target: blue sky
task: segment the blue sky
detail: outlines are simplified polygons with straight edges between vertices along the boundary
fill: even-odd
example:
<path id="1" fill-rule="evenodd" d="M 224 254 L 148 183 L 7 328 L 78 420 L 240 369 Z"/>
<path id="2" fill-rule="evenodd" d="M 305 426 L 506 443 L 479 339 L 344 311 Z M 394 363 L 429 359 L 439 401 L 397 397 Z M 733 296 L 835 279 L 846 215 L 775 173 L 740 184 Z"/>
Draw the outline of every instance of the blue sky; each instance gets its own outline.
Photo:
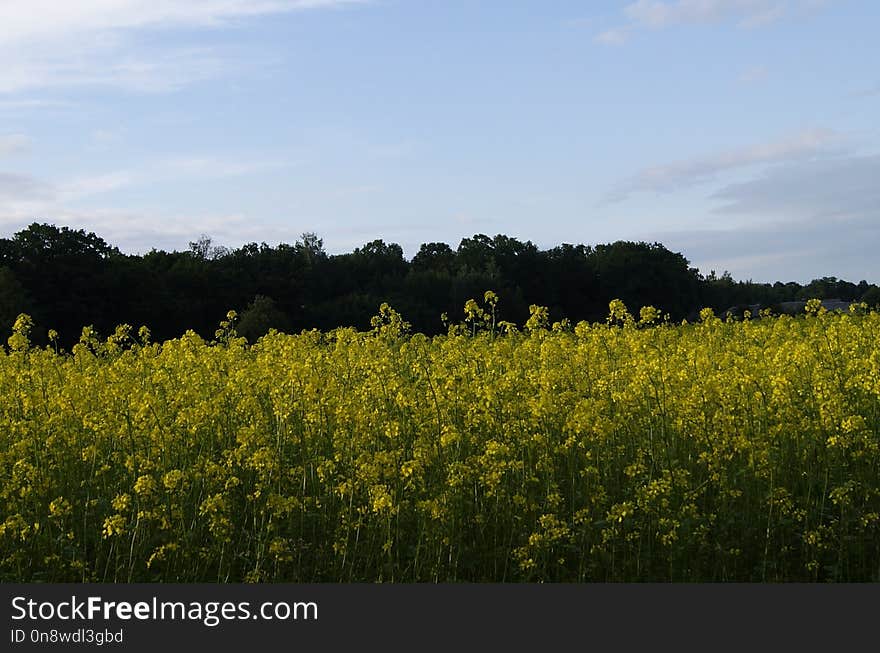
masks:
<path id="1" fill-rule="evenodd" d="M 424 241 L 457 242 L 476 233 L 502 233 L 548 247 L 564 242 L 593 244 L 621 239 L 658 241 L 683 254 L 703 272 L 729 270 L 737 279 L 806 281 L 823 276 L 880 282 L 880 67 L 876 42 L 880 5 L 864 0 L 429 1 L 425 0 L 76 0 L 0 3 L 0 234 L 6 237 L 36 219 L 94 231 L 127 252 L 183 248 L 202 234 L 233 248 L 247 242 L 293 242 L 305 231 L 317 232 L 330 252 L 346 252 L 376 238 L 399 243 L 410 257 Z"/>

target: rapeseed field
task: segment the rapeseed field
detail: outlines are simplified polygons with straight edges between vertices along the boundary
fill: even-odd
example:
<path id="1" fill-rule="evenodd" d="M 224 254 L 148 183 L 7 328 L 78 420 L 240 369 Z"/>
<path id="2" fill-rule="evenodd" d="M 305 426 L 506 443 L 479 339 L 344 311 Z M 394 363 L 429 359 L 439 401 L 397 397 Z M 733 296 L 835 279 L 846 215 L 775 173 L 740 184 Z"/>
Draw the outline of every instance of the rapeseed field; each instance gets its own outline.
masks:
<path id="1" fill-rule="evenodd" d="M 151 342 L 149 331 L 124 325 L 104 339 L 87 327 L 72 350 L 31 343 L 32 320 L 22 314 L 0 358 L 0 579 L 4 582 L 301 582 L 880 581 L 880 314 L 854 304 L 848 313 L 828 313 L 813 299 L 804 315 L 723 321 L 706 308 L 697 324 L 672 324 L 650 306 L 633 315 L 615 300 L 604 323 L 550 323 L 546 309 L 536 306 L 522 327 L 496 319 L 497 297 L 491 292 L 465 306 L 464 319 L 436 338 L 410 333 L 402 316 L 384 304 L 366 333 L 347 328 L 290 335 L 272 332 L 251 345 L 235 334 L 235 313 L 228 314 L 211 342 L 191 332 L 167 342 Z"/>

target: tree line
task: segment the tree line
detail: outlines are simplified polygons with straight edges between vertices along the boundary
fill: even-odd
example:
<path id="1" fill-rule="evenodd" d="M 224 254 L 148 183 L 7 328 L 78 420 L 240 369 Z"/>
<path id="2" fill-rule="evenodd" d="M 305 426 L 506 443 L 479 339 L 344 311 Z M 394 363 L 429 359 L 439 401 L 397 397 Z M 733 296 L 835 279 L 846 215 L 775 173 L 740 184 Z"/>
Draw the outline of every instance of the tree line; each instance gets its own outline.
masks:
<path id="1" fill-rule="evenodd" d="M 173 338 L 190 329 L 209 339 L 229 309 L 239 312 L 238 332 L 252 341 L 272 328 L 288 332 L 349 326 L 367 330 L 381 303 L 388 302 L 411 323 L 413 330 L 432 335 L 446 330 L 441 315 L 459 322 L 464 303 L 490 289 L 499 295 L 499 318 L 520 324 L 527 320 L 531 303 L 548 307 L 551 320 L 604 320 L 610 299 L 621 298 L 629 308 L 654 305 L 675 320 L 692 319 L 702 306 L 719 311 L 755 303 L 770 307 L 781 302 L 813 298 L 880 303 L 880 287 L 862 280 L 858 284 L 827 276 L 805 285 L 793 282 L 760 283 L 734 280 L 728 273 L 703 275 L 680 253 L 673 252 L 659 243 L 621 241 L 600 245 L 563 244 L 547 249 L 503 235 L 465 237 L 456 248 L 441 242 L 425 243 L 409 261 L 399 245 L 378 239 L 344 254 L 327 254 L 318 235 L 307 233 L 294 243 L 275 246 L 253 243 L 237 248 L 218 247 L 205 235 L 184 251 L 153 250 L 143 255 L 125 254 L 93 233 L 45 223 L 34 223 L 10 237 L 0 239 L 0 333 L 8 335 L 18 313 L 29 313 L 42 329 L 35 338 L 44 340 L 47 328 L 58 331 L 62 345 L 76 343 L 83 326 L 92 325 L 99 334 L 111 334 L 117 324 L 147 325 L 156 341 Z"/>

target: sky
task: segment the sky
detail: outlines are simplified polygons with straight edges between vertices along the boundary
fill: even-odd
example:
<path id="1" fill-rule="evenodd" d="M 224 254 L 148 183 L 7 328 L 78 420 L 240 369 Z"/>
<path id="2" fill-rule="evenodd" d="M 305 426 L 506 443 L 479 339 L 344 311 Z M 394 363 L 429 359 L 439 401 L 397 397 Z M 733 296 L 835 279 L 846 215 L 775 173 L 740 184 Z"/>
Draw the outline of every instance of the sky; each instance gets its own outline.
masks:
<path id="1" fill-rule="evenodd" d="M 457 243 L 475 234 L 506 234 L 548 249 L 561 243 L 661 242 L 704 273 L 729 271 L 737 280 L 806 282 L 824 276 L 880 283 L 880 45 L 880 4 L 871 0 L 332 0 L 0 0 L 0 236 L 9 237 L 35 220 L 94 232 L 127 253 L 181 249 L 205 234 L 217 245 L 294 242 L 305 232 L 317 233 L 329 253 L 347 252 L 377 238 L 400 244 L 409 258 L 426 242 Z"/>

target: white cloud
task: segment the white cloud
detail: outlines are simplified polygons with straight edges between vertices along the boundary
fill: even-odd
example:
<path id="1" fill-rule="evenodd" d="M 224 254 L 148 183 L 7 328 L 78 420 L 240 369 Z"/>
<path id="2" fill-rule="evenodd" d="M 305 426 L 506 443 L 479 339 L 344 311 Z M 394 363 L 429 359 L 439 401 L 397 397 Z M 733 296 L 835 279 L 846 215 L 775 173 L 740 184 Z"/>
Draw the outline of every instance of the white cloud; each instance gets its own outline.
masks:
<path id="1" fill-rule="evenodd" d="M 636 28 L 661 29 L 674 26 L 725 23 L 732 23 L 740 27 L 751 28 L 770 24 L 787 17 L 798 16 L 810 11 L 814 11 L 828 4 L 830 0 L 637 0 L 626 5 L 623 10 L 625 24 L 619 28 L 600 33 L 595 39 L 599 42 L 605 43 L 621 41 L 608 41 L 614 36 Z"/>
<path id="2" fill-rule="evenodd" d="M 90 205 L 104 195 L 129 188 L 149 186 L 170 183 L 210 180 L 218 180 L 261 172 L 271 168 L 293 165 L 279 160 L 229 160 L 217 157 L 181 156 L 172 156 L 152 160 L 137 168 L 96 174 L 76 176 L 52 182 L 28 174 L 0 172 L 0 215 L 11 219 L 31 221 L 40 216 L 50 216 L 52 220 L 62 220 L 68 215 L 81 216 L 86 214 L 75 208 L 80 201 L 88 200 Z"/>
<path id="3" fill-rule="evenodd" d="M 0 157 L 23 153 L 29 150 L 30 146 L 30 140 L 23 134 L 10 134 L 6 135 L 0 134 Z"/>
<path id="4" fill-rule="evenodd" d="M 821 218 L 844 217 L 869 219 L 878 224 L 877 217 L 880 210 L 880 187 L 876 182 L 880 175 L 880 155 L 867 156 L 853 156 L 801 161 L 768 170 L 753 180 L 728 185 L 716 191 L 711 197 L 724 203 L 719 211 L 724 213 L 773 215 L 782 218 L 802 217 Z"/>
<path id="5" fill-rule="evenodd" d="M 280 167 L 288 164 L 280 161 L 264 160 L 245 160 L 237 159 L 233 160 L 207 156 L 176 156 L 167 158 L 152 166 L 147 173 L 152 180 L 162 180 L 183 178 L 205 178 L 214 179 L 247 175 L 255 173 L 271 168 Z"/>
<path id="6" fill-rule="evenodd" d="M 595 37 L 595 41 L 604 45 L 620 45 L 626 42 L 628 34 L 625 29 L 610 29 L 600 33 Z"/>
<path id="7" fill-rule="evenodd" d="M 124 132 L 120 129 L 114 129 L 103 128 L 92 130 L 89 135 L 89 138 L 91 142 L 90 147 L 93 149 L 106 149 L 119 144 L 124 140 Z"/>
<path id="8" fill-rule="evenodd" d="M 777 140 L 713 153 L 694 158 L 646 168 L 618 184 L 607 196 L 607 201 L 621 201 L 636 192 L 671 192 L 710 181 L 722 172 L 759 164 L 769 164 L 804 159 L 833 152 L 842 143 L 842 137 L 833 130 L 816 128 L 808 130 Z"/>
<path id="9" fill-rule="evenodd" d="M 125 253 L 142 254 L 154 248 L 169 251 L 187 249 L 189 242 L 197 240 L 203 234 L 209 235 L 215 244 L 236 247 L 250 242 L 293 243 L 310 228 L 307 223 L 284 225 L 258 221 L 247 215 L 237 214 L 202 215 L 171 213 L 149 213 L 125 209 L 105 208 L 85 210 L 55 209 L 51 216 L 35 211 L 35 205 L 0 213 L 0 233 L 10 235 L 25 228 L 34 221 L 51 223 L 93 232 Z"/>
<path id="10" fill-rule="evenodd" d="M 82 0 L 60 3 L 55 0 L 30 0 L 26 2 L 5 2 L 0 5 L 0 45 L 28 45 L 34 42 L 69 38 L 73 35 L 96 34 L 112 39 L 116 31 L 142 28 L 217 27 L 242 18 L 300 10 L 333 7 L 360 2 L 364 0 L 200 0 L 196 2 L 182 2 L 178 0 Z"/>
<path id="11" fill-rule="evenodd" d="M 150 212 L 117 207 L 108 204 L 84 207 L 76 206 L 78 200 L 99 198 L 102 194 L 147 181 L 147 176 L 137 177 L 133 172 L 121 171 L 102 175 L 78 177 L 54 185 L 26 174 L 0 173 L 0 235 L 7 237 L 34 222 L 48 222 L 94 232 L 123 251 L 131 253 L 144 253 L 155 247 L 168 250 L 183 249 L 202 234 L 209 234 L 217 244 L 237 246 L 254 241 L 294 242 L 301 233 L 308 230 L 307 225 L 279 225 L 261 221 L 242 214 L 206 214 L 198 212 L 187 214 L 170 211 Z"/>
<path id="12" fill-rule="evenodd" d="M 877 264 L 876 243 L 880 237 L 880 225 L 876 220 L 852 215 L 779 219 L 776 214 L 768 214 L 762 222 L 744 225 L 733 223 L 718 227 L 675 232 L 670 231 L 653 233 L 650 238 L 686 255 L 693 265 L 705 273 L 711 270 L 730 271 L 734 278 L 768 282 L 793 280 L 803 283 L 825 276 L 833 276 L 855 282 L 865 279 L 875 283 L 880 282 L 880 268 Z"/>
<path id="13" fill-rule="evenodd" d="M 875 283 L 880 282 L 880 275 L 872 245 L 880 236 L 880 228 L 875 221 L 853 220 L 806 220 L 795 222 L 783 222 L 769 220 L 762 224 L 722 229 L 702 229 L 678 232 L 658 232 L 650 235 L 650 239 L 659 241 L 675 251 L 680 251 L 703 273 L 728 271 L 737 279 L 750 279 L 761 282 L 792 281 L 803 283 L 825 276 L 833 276 L 855 282 L 865 279 Z"/>
<path id="14" fill-rule="evenodd" d="M 14 203 L 45 199 L 53 196 L 53 190 L 51 186 L 30 175 L 0 172 L 0 213 Z"/>
<path id="15" fill-rule="evenodd" d="M 59 108 L 68 108 L 74 106 L 72 103 L 62 101 L 30 98 L 18 98 L 16 99 L 0 99 L 0 111 L 7 112 L 21 112 L 26 111 L 29 113 L 35 110 L 39 110 Z"/>
<path id="16" fill-rule="evenodd" d="M 793 5 L 804 4 L 803 2 L 779 0 L 676 0 L 672 1 L 650 0 L 639 0 L 624 7 L 624 14 L 634 23 L 653 28 L 660 28 L 672 25 L 710 23 L 731 20 L 744 26 L 765 24 L 782 17 Z"/>
<path id="17" fill-rule="evenodd" d="M 695 2 L 691 0 L 680 0 L 676 2 L 666 2 L 655 0 L 639 0 L 626 6 L 623 11 L 627 18 L 633 23 L 654 28 L 659 28 L 674 24 L 686 22 L 708 22 L 718 18 L 724 6 L 732 3 L 715 1 L 705 2 Z"/>
<path id="18" fill-rule="evenodd" d="M 135 176 L 126 171 L 120 171 L 100 175 L 80 177 L 72 179 L 58 185 L 57 190 L 58 196 L 64 201 L 73 201 L 92 196 L 111 192 L 132 185 L 136 180 Z"/>
<path id="19" fill-rule="evenodd" d="M 747 69 L 742 72 L 738 78 L 738 81 L 743 84 L 755 84 L 766 80 L 768 76 L 768 70 L 764 65 L 759 65 Z"/>
<path id="20" fill-rule="evenodd" d="M 880 283 L 880 270 L 876 249 L 880 236 L 880 186 L 875 182 L 880 176 L 880 154 L 827 157 L 792 161 L 769 167 L 748 181 L 728 184 L 709 196 L 719 205 L 696 229 L 655 233 L 650 236 L 685 254 L 700 270 L 728 270 L 737 278 L 765 281 L 792 280 L 803 282 L 824 276 L 834 276 L 856 282 L 862 279 Z"/>
<path id="21" fill-rule="evenodd" d="M 878 95 L 880 95 L 880 84 L 871 87 L 863 88 L 851 94 L 856 97 L 862 98 L 866 98 Z"/>
<path id="22" fill-rule="evenodd" d="M 46 220 L 92 230 L 119 243 L 132 247 L 138 244 L 145 247 L 187 245 L 184 236 L 193 239 L 204 233 L 232 238 L 238 244 L 250 237 L 256 238 L 263 227 L 251 220 L 222 218 L 218 222 L 204 221 L 197 216 L 183 220 L 183 216 L 170 217 L 164 214 L 148 220 L 151 227 L 145 230 L 140 221 L 145 215 L 127 209 L 93 208 L 108 200 L 105 196 L 124 189 L 198 180 L 218 180 L 261 172 L 269 169 L 293 164 L 271 159 L 256 160 L 228 159 L 206 156 L 170 156 L 151 160 L 136 168 L 89 175 L 82 175 L 52 182 L 28 174 L 0 172 L 0 225 L 6 232 L 15 227 L 23 227 L 35 220 Z M 271 226 L 265 226 L 265 232 L 270 235 L 279 230 Z M 82 208 L 84 199 L 90 208 Z"/>
<path id="23" fill-rule="evenodd" d="M 162 50 L 143 51 L 133 44 L 70 43 L 66 46 L 61 44 L 43 45 L 36 44 L 28 49 L 0 49 L 4 65 L 0 69 L 0 95 L 46 88 L 66 88 L 86 85 L 119 87 L 127 90 L 150 93 L 172 91 L 192 83 L 217 77 L 237 69 L 221 51 L 202 48 L 181 48 Z"/>
<path id="24" fill-rule="evenodd" d="M 339 7 L 369 0 L 200 0 L 196 2 L 182 2 L 178 0 L 79 0 L 61 3 L 56 0 L 31 0 L 27 2 L 1 2 L 0 8 L 0 94 L 46 87 L 84 85 L 109 85 L 150 92 L 172 90 L 188 83 L 217 76 L 225 71 L 228 60 L 214 50 L 182 47 L 145 49 L 137 44 L 136 34 L 146 30 L 165 30 L 187 28 L 221 28 L 257 16 L 312 9 Z"/>

